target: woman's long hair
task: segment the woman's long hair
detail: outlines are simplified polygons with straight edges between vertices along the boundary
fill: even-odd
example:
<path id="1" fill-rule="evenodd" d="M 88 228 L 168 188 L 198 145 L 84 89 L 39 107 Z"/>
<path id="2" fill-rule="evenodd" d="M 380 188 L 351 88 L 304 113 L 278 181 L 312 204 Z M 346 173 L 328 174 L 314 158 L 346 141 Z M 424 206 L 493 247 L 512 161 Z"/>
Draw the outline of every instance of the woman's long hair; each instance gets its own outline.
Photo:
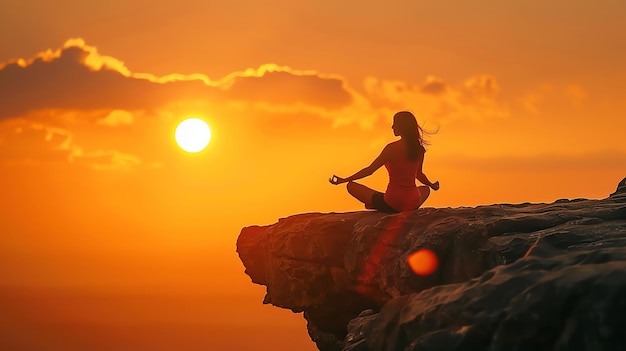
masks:
<path id="1" fill-rule="evenodd" d="M 426 151 L 424 146 L 429 144 L 423 139 L 424 130 L 418 123 L 413 113 L 406 111 L 400 111 L 395 114 L 393 118 L 395 128 L 397 129 L 398 133 L 405 141 L 407 148 L 408 158 L 411 160 L 416 160 Z"/>

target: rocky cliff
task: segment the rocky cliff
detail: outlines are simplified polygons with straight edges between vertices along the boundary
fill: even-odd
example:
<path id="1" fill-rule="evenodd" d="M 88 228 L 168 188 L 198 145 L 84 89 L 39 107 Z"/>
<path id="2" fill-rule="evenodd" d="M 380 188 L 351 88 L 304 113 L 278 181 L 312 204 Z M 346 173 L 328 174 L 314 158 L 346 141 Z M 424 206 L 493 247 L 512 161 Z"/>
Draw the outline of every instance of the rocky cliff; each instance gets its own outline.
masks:
<path id="1" fill-rule="evenodd" d="M 558 201 L 548 204 L 500 204 L 470 208 L 424 208 L 392 215 L 369 211 L 342 213 L 310 213 L 291 216 L 268 226 L 250 226 L 242 230 L 237 242 L 237 251 L 253 283 L 265 285 L 268 291 L 263 302 L 305 314 L 309 334 L 320 350 L 437 350 L 626 349 L 626 334 L 622 331 L 626 322 L 626 178 L 612 195 L 602 200 L 579 199 Z M 424 248 L 435 254 L 437 266 L 432 274 L 422 275 L 410 258 Z"/>

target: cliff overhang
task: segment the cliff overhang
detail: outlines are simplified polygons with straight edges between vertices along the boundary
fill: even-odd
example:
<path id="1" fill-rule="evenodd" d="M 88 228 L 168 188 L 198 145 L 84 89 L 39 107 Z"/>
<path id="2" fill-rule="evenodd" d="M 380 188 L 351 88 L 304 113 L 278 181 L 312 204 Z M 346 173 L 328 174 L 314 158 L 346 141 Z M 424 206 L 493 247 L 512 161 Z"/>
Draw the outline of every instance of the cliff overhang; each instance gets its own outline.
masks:
<path id="1" fill-rule="evenodd" d="M 539 347 L 560 342 L 565 347 L 580 335 L 579 329 L 590 323 L 589 316 L 572 312 L 584 301 L 603 318 L 618 318 L 613 312 L 617 308 L 626 309 L 626 269 L 626 178 L 612 195 L 604 199 L 565 199 L 550 203 L 497 204 L 470 208 L 425 208 L 393 215 L 370 211 L 339 213 L 310 213 L 291 216 L 268 226 L 250 226 L 242 230 L 237 242 L 237 251 L 252 282 L 266 286 L 267 292 L 263 302 L 305 314 L 309 334 L 320 350 L 370 350 L 423 349 L 462 349 L 466 347 L 481 349 L 499 345 L 506 349 L 534 340 Z M 438 259 L 437 269 L 430 275 L 422 276 L 414 273 L 408 262 L 409 256 L 422 249 L 432 250 Z M 624 338 L 613 326 L 617 321 L 610 320 L 601 325 L 602 337 L 591 336 L 592 341 L 610 339 L 613 346 Z M 594 304 L 589 295 L 599 294 L 599 286 L 607 292 Z M 513 325 L 525 332 L 513 337 Z M 524 314 L 524 307 L 535 314 Z"/>

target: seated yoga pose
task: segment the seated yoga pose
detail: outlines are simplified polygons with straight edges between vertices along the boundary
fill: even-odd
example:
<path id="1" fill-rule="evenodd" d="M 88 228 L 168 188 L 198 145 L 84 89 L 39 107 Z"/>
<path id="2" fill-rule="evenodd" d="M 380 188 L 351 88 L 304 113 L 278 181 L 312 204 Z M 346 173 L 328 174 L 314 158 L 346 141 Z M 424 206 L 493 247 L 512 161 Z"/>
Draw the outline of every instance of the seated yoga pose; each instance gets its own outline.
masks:
<path id="1" fill-rule="evenodd" d="M 429 196 L 430 189 L 439 190 L 439 181 L 432 183 L 422 171 L 425 151 L 422 128 L 418 124 L 413 114 L 407 111 L 402 111 L 394 114 L 392 129 L 395 136 L 400 136 L 399 140 L 389 143 L 375 160 L 368 166 L 348 177 L 344 178 L 334 175 L 328 180 L 335 185 L 346 183 L 348 192 L 354 197 L 363 203 L 367 209 L 375 209 L 379 211 L 392 213 L 413 210 L 419 208 Z M 354 181 L 370 175 L 384 165 L 389 174 L 389 183 L 384 194 Z M 415 180 L 419 180 L 424 186 L 417 186 Z"/>

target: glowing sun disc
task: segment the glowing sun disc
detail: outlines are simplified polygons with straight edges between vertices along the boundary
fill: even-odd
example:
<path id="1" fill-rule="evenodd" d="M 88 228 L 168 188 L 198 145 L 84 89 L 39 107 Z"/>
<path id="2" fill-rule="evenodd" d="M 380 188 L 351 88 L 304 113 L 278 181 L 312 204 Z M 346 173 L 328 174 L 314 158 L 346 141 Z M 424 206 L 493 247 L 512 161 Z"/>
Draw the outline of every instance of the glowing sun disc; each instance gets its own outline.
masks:
<path id="1" fill-rule="evenodd" d="M 211 138 L 211 131 L 208 125 L 202 120 L 195 118 L 191 118 L 183 121 L 177 126 L 175 133 L 175 139 L 180 148 L 188 152 L 195 153 L 203 150 L 208 145 Z"/>

